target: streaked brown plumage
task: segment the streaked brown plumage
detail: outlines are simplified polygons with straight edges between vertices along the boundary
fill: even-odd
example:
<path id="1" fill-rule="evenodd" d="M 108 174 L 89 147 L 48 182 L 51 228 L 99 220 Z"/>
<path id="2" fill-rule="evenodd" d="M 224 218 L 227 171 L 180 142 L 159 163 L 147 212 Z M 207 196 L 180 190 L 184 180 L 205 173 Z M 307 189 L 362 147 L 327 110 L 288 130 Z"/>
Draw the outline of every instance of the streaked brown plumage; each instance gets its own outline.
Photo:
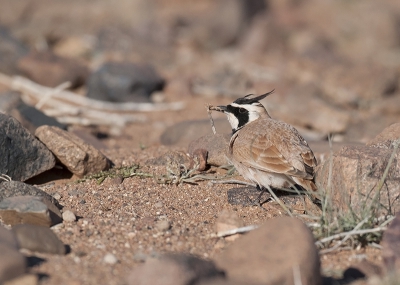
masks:
<path id="1" fill-rule="evenodd" d="M 271 92 L 257 97 L 245 96 L 226 106 L 218 106 L 213 109 L 226 114 L 231 125 L 233 133 L 229 145 L 228 158 L 242 176 L 247 179 L 254 182 L 261 188 L 271 187 L 276 188 L 289 188 L 296 184 L 301 186 L 308 191 L 313 192 L 317 190 L 314 181 L 314 176 L 317 162 L 313 153 L 305 140 L 294 127 L 286 123 L 272 119 L 264 107 L 259 101 L 273 92 Z"/>

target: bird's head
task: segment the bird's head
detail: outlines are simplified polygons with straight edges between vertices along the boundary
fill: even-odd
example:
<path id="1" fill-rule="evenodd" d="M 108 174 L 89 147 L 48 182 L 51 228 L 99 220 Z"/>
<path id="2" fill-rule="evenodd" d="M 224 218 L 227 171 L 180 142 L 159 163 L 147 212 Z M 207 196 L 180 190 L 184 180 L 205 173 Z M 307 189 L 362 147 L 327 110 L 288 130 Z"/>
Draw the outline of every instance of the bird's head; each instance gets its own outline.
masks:
<path id="1" fill-rule="evenodd" d="M 232 103 L 228 105 L 215 107 L 214 110 L 225 113 L 232 128 L 232 132 L 234 133 L 243 127 L 247 124 L 256 120 L 262 117 L 270 117 L 267 111 L 263 105 L 259 101 L 263 99 L 274 92 L 274 89 L 272 91 L 262 95 L 258 96 L 251 94 L 245 96 L 237 99 Z"/>

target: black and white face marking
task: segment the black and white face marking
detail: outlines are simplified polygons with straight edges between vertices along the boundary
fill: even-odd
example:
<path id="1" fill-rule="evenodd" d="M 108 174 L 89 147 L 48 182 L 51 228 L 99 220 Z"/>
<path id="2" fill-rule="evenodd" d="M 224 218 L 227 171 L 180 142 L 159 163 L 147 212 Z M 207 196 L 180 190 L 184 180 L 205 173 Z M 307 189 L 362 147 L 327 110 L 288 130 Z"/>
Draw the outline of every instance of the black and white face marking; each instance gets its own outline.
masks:
<path id="1" fill-rule="evenodd" d="M 240 129 L 247 124 L 258 119 L 262 113 L 266 112 L 265 108 L 259 102 L 255 102 L 251 104 L 241 105 L 236 103 L 232 103 L 226 106 L 224 112 L 227 116 L 229 122 L 232 128 L 233 133 Z"/>
<path id="2" fill-rule="evenodd" d="M 237 99 L 232 103 L 226 106 L 218 106 L 218 108 L 214 108 L 214 110 L 225 113 L 232 128 L 232 132 L 233 134 L 247 124 L 256 120 L 262 116 L 270 117 L 267 111 L 263 105 L 258 101 L 263 99 L 274 92 L 274 90 L 269 92 L 259 96 L 255 96 L 251 94 L 245 96 Z"/>

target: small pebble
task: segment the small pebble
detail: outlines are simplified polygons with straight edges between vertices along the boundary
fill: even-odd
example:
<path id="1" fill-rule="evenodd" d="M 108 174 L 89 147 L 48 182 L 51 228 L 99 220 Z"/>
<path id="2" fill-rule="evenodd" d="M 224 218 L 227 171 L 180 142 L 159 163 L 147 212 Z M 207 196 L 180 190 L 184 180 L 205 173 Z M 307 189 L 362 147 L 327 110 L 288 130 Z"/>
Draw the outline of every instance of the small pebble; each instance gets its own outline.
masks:
<path id="1" fill-rule="evenodd" d="M 104 257 L 103 259 L 104 263 L 112 265 L 116 264 L 118 261 L 117 257 L 113 254 L 111 253 L 107 253 Z"/>
<path id="2" fill-rule="evenodd" d="M 52 196 L 57 200 L 61 199 L 61 195 L 58 193 L 56 193 Z"/>
<path id="3" fill-rule="evenodd" d="M 68 210 L 67 209 L 64 213 L 63 211 L 62 217 L 64 221 L 68 222 L 72 222 L 76 221 L 76 217 L 74 213 L 72 211 Z"/>
<path id="4" fill-rule="evenodd" d="M 159 230 L 160 231 L 164 231 L 169 230 L 171 226 L 169 221 L 165 220 L 160 220 L 162 221 L 158 221 L 155 225 L 155 228 Z"/>

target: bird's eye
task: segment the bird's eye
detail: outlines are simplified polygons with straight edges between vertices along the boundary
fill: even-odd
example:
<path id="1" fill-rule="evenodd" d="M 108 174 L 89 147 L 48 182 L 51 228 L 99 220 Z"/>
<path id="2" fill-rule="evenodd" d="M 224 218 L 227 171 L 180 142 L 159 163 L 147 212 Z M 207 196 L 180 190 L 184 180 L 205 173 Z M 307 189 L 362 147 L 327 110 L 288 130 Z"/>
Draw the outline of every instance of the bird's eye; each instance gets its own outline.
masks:
<path id="1" fill-rule="evenodd" d="M 239 113 L 245 113 L 246 111 L 247 110 L 243 108 L 239 108 Z"/>

